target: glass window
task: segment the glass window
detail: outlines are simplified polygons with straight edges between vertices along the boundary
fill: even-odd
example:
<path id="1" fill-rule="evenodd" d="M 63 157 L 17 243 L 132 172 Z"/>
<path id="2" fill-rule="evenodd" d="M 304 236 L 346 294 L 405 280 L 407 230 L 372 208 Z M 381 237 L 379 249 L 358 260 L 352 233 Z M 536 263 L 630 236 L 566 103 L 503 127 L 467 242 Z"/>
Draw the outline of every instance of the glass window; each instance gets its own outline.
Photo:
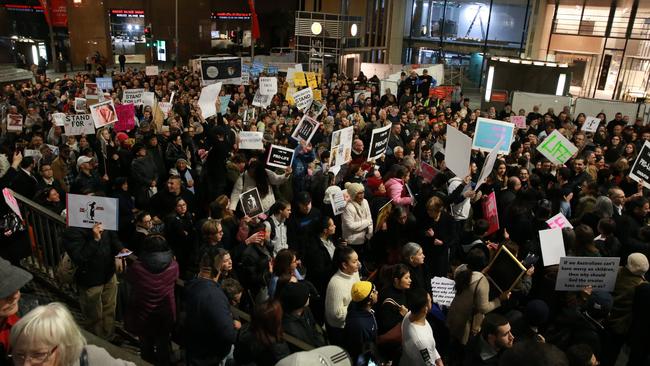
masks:
<path id="1" fill-rule="evenodd" d="M 554 33 L 567 34 L 578 34 L 580 26 L 580 21 L 583 5 L 583 0 L 561 0 L 558 9 L 553 31 Z"/>
<path id="2" fill-rule="evenodd" d="M 463 0 L 457 0 L 455 1 L 448 1 L 445 13 L 445 18 L 444 39 L 457 42 L 466 43 L 482 43 L 485 41 L 490 8 L 490 0 L 475 1 Z"/>
<path id="3" fill-rule="evenodd" d="M 616 9 L 609 37 L 620 38 L 625 38 L 627 29 L 630 21 L 630 14 L 633 4 L 634 0 L 619 0 Z"/>
<path id="4" fill-rule="evenodd" d="M 411 37 L 422 37 L 427 36 L 429 31 L 427 18 L 429 12 L 430 0 L 417 0 L 413 2 L 413 6 L 411 32 Z"/>
<path id="5" fill-rule="evenodd" d="M 646 2 L 640 2 L 638 8 L 636 15 L 634 19 L 633 28 L 631 34 L 631 38 L 646 39 L 650 39 L 650 5 Z"/>
<path id="6" fill-rule="evenodd" d="M 492 7 L 492 13 L 490 19 L 490 24 L 488 38 L 490 44 L 496 44 L 506 46 L 513 46 L 520 47 L 522 40 L 522 35 L 525 27 L 526 13 L 526 8 L 527 2 L 524 0 L 494 0 Z"/>
<path id="7" fill-rule="evenodd" d="M 586 3 L 580 24 L 579 33 L 580 35 L 595 36 L 605 36 L 608 21 L 611 8 L 611 2 L 608 0 L 590 0 Z"/>
<path id="8" fill-rule="evenodd" d="M 430 11 L 430 34 L 432 37 L 439 38 L 441 37 L 441 30 L 443 30 L 444 6 L 444 1 L 435 0 L 431 2 Z M 453 26 L 449 26 L 444 28 L 444 32 L 447 33 L 451 30 L 453 30 Z M 445 23 L 449 24 L 449 20 L 445 20 Z"/>

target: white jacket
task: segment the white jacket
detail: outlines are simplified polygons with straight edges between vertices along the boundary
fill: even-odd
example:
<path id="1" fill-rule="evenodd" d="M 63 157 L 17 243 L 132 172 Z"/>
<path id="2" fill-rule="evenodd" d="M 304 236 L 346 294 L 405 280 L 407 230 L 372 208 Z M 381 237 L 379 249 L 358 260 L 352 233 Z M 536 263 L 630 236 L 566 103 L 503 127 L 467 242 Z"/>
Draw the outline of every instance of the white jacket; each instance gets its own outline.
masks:
<path id="1" fill-rule="evenodd" d="M 371 239 L 373 232 L 373 222 L 368 202 L 365 198 L 361 204 L 359 204 L 351 200 L 347 203 L 342 215 L 342 235 L 349 245 L 360 245 L 364 243 L 366 239 Z"/>

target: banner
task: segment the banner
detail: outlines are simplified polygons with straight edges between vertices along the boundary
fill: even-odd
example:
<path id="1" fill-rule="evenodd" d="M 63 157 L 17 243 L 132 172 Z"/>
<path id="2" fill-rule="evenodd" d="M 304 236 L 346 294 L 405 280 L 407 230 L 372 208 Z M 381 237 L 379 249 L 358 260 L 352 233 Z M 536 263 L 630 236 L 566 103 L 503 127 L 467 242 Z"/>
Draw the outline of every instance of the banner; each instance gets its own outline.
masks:
<path id="1" fill-rule="evenodd" d="M 294 153 L 294 149 L 292 149 L 276 145 L 271 145 L 267 161 L 267 165 L 270 166 L 280 168 L 286 168 L 291 166 L 293 159 Z"/>
<path id="2" fill-rule="evenodd" d="M 589 116 L 587 116 L 586 119 L 581 128 L 581 130 L 585 132 L 589 132 L 593 133 L 597 132 L 599 126 L 601 121 L 600 119 L 595 117 Z"/>
<path id="3" fill-rule="evenodd" d="M 643 182 L 643 184 L 646 188 L 650 188 L 650 142 L 646 141 L 640 150 L 634 163 L 630 171 L 629 176 L 637 182 Z"/>
<path id="4" fill-rule="evenodd" d="M 159 70 L 158 66 L 155 65 L 145 66 L 145 75 L 148 76 L 156 76 L 159 74 Z"/>
<path id="5" fill-rule="evenodd" d="M 11 131 L 18 132 L 22 131 L 23 127 L 23 116 L 20 114 L 9 114 L 7 117 L 7 131 Z"/>
<path id="6" fill-rule="evenodd" d="M 472 149 L 477 149 L 483 151 L 492 151 L 500 140 L 504 140 L 499 150 L 499 154 L 508 154 L 513 140 L 515 125 L 511 123 L 479 117 L 477 121 L 474 138 L 472 145 Z"/>
<path id="7" fill-rule="evenodd" d="M 489 227 L 485 235 L 490 235 L 495 232 L 499 230 L 499 222 L 497 206 L 495 192 L 491 192 L 482 202 L 483 215 L 484 219 L 488 221 Z"/>
<path id="8" fill-rule="evenodd" d="M 85 98 L 75 98 L 74 103 L 74 107 L 76 112 L 78 113 L 82 113 L 86 112 L 87 102 Z"/>
<path id="9" fill-rule="evenodd" d="M 368 161 L 374 160 L 382 156 L 386 152 L 388 145 L 388 141 L 390 136 L 390 132 L 392 124 L 382 127 L 373 129 L 371 139 L 369 153 L 368 157 Z"/>
<path id="10" fill-rule="evenodd" d="M 312 138 L 315 134 L 319 127 L 320 123 L 312 118 L 306 115 L 305 114 L 295 129 L 291 137 L 298 141 L 302 141 L 306 144 L 309 143 Z"/>
<path id="11" fill-rule="evenodd" d="M 540 230 L 539 233 L 540 241 L 540 245 L 542 253 L 542 259 L 544 263 L 544 266 L 556 265 L 560 263 L 560 259 L 566 255 L 562 233 L 562 229 L 556 228 L 554 229 Z"/>
<path id="12" fill-rule="evenodd" d="M 99 77 L 95 79 L 96 83 L 100 89 L 107 92 L 108 91 L 113 90 L 113 81 L 111 77 L 105 77 L 101 78 Z"/>
<path id="13" fill-rule="evenodd" d="M 65 119 L 64 126 L 64 131 L 66 136 L 73 136 L 95 134 L 95 129 L 94 124 L 92 118 L 90 114 L 80 114 L 76 115 L 67 115 Z"/>
<path id="14" fill-rule="evenodd" d="M 563 164 L 573 156 L 578 150 L 578 148 L 562 135 L 558 130 L 554 130 L 553 133 L 545 138 L 537 147 L 537 150 L 541 153 L 554 164 Z"/>
<path id="15" fill-rule="evenodd" d="M 239 134 L 239 150 L 260 150 L 264 149 L 263 142 L 263 133 L 259 132 L 241 131 Z"/>
<path id="16" fill-rule="evenodd" d="M 135 127 L 135 108 L 134 104 L 122 104 L 120 105 L 115 105 L 118 121 L 114 124 L 114 129 L 116 132 L 125 131 L 132 131 Z"/>
<path id="17" fill-rule="evenodd" d="M 305 88 L 293 94 L 293 98 L 295 102 L 297 108 L 302 111 L 306 111 L 311 105 L 313 100 L 313 93 L 311 88 Z"/>
<path id="18" fill-rule="evenodd" d="M 592 286 L 593 291 L 601 291 L 610 292 L 614 290 L 619 268 L 620 257 L 564 257 L 560 260 L 555 289 L 557 291 L 581 291 L 587 286 Z"/>
<path id="19" fill-rule="evenodd" d="M 215 103 L 218 97 L 222 87 L 222 82 L 218 82 L 207 86 L 203 87 L 201 91 L 198 103 L 202 115 L 204 119 L 211 117 L 217 114 Z"/>
<path id="20" fill-rule="evenodd" d="M 444 277 L 433 277 L 431 280 L 432 298 L 432 302 L 441 305 L 446 306 L 450 306 L 456 294 L 455 287 L 455 281 Z"/>
<path id="21" fill-rule="evenodd" d="M 561 213 L 559 213 L 548 220 L 546 222 L 550 228 L 557 228 L 561 229 L 565 227 L 572 228 L 574 228 L 573 227 L 566 217 L 560 212 Z"/>
<path id="22" fill-rule="evenodd" d="M 84 83 L 84 94 L 86 99 L 99 99 L 99 98 L 101 91 L 97 83 Z"/>
<path id="23" fill-rule="evenodd" d="M 90 106 L 91 114 L 96 128 L 98 129 L 106 126 L 110 124 L 114 123 L 118 120 L 114 104 L 112 100 L 99 103 Z"/>
<path id="24" fill-rule="evenodd" d="M 231 58 L 209 59 L 200 59 L 201 67 L 201 76 L 203 85 L 208 85 L 220 82 L 225 85 L 232 84 L 237 85 L 241 85 L 242 63 L 241 58 L 235 57 Z"/>
<path id="25" fill-rule="evenodd" d="M 66 206 L 67 220 L 67 226 L 72 227 L 91 228 L 97 223 L 101 223 L 105 230 L 118 231 L 118 199 L 106 197 L 85 195 L 67 194 Z"/>
<path id="26" fill-rule="evenodd" d="M 131 103 L 135 105 L 142 105 L 143 103 L 143 97 L 144 89 L 128 89 L 123 92 L 122 102 L 123 104 L 127 104 Z"/>
<path id="27" fill-rule="evenodd" d="M 259 80 L 259 90 L 261 94 L 266 95 L 272 95 L 270 96 L 277 94 L 278 84 L 277 78 L 275 77 L 260 77 Z"/>
<path id="28" fill-rule="evenodd" d="M 448 168 L 458 177 L 463 178 L 470 174 L 470 158 L 472 146 L 472 139 L 468 136 L 453 127 L 448 125 L 447 128 L 447 139 L 445 147 L 445 162 Z"/>
<path id="29" fill-rule="evenodd" d="M 351 154 L 353 138 L 354 138 L 354 127 L 351 126 L 346 128 L 334 131 L 332 134 L 329 167 L 333 167 L 342 165 L 352 160 Z"/>

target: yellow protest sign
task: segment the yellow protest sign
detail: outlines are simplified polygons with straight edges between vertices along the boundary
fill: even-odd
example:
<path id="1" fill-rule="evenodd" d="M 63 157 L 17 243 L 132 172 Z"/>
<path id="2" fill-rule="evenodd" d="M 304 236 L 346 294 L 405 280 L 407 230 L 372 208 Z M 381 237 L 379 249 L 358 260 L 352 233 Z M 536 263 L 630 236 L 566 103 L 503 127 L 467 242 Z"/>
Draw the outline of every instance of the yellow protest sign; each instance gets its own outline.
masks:
<path id="1" fill-rule="evenodd" d="M 322 94 L 320 89 L 313 89 L 313 99 L 318 101 L 322 100 Z"/>
<path id="2" fill-rule="evenodd" d="M 291 105 L 294 105 L 295 103 L 294 99 L 293 98 L 293 94 L 297 91 L 296 88 L 292 87 L 288 87 L 286 93 L 286 98 L 287 102 Z"/>
<path id="3" fill-rule="evenodd" d="M 307 72 L 305 73 L 307 80 L 308 86 L 313 89 L 317 88 L 318 86 L 315 73 L 311 72 Z"/>
<path id="4" fill-rule="evenodd" d="M 307 86 L 307 85 L 304 72 L 295 72 L 293 76 L 294 76 L 294 85 L 297 87 Z"/>

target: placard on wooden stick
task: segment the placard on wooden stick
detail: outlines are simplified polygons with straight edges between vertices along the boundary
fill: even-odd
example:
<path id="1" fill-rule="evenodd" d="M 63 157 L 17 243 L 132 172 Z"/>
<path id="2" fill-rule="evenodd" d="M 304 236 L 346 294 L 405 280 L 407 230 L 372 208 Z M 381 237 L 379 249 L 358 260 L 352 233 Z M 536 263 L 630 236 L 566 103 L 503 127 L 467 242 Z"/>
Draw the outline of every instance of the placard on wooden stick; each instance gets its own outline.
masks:
<path id="1" fill-rule="evenodd" d="M 502 245 L 497 252 L 493 259 L 483 271 L 484 274 L 500 293 L 511 291 L 513 287 L 517 284 L 525 273 L 526 269 L 523 265 L 506 247 Z"/>

